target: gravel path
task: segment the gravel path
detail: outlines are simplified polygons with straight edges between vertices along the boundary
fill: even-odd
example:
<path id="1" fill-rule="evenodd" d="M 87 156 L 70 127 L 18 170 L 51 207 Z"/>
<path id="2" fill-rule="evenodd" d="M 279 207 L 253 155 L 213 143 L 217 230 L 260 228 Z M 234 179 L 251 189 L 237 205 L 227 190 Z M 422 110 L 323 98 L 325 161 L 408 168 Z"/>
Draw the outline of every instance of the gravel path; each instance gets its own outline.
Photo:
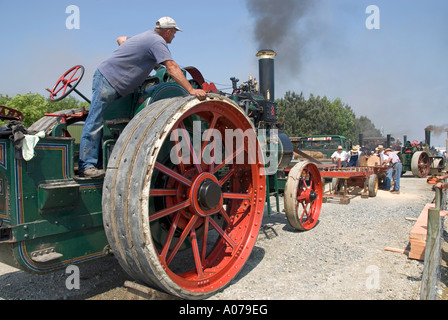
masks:
<path id="1" fill-rule="evenodd" d="M 236 279 L 224 290 L 209 299 L 247 300 L 258 299 L 294 300 L 303 299 L 380 299 L 399 299 L 410 300 L 419 299 L 419 294 L 423 264 L 419 261 L 408 259 L 405 254 L 385 251 L 385 246 L 404 250 L 409 244 L 409 233 L 414 223 L 405 217 L 417 218 L 425 204 L 432 201 L 434 193 L 424 179 L 413 178 L 408 172 L 402 179 L 401 195 L 395 195 L 380 190 L 375 198 L 363 199 L 358 195 L 347 205 L 332 203 L 323 204 L 319 222 L 313 230 L 306 232 L 295 231 L 288 223 L 284 213 L 275 213 L 264 217 L 262 228 L 250 259 Z M 110 257 L 103 260 L 79 266 L 81 278 L 80 289 L 67 290 L 65 284 L 69 275 L 62 271 L 45 275 L 30 275 L 0 263 L 0 299 L 10 300 L 47 299 L 128 299 L 127 291 L 123 286 L 124 281 L 131 280 L 122 270 L 114 258 Z"/>

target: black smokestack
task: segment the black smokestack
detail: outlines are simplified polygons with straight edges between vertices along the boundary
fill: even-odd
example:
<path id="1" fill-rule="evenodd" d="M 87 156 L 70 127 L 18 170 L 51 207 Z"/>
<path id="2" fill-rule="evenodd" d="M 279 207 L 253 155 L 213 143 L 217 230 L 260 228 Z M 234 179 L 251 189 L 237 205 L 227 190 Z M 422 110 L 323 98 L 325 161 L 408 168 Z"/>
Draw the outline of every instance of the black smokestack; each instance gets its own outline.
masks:
<path id="1" fill-rule="evenodd" d="M 266 99 L 270 101 L 274 101 L 275 99 L 274 95 L 275 91 L 275 79 L 274 64 L 274 60 L 276 53 L 272 50 L 260 50 L 257 54 L 259 61 L 259 75 L 260 91 Z"/>
<path id="2" fill-rule="evenodd" d="M 430 146 L 431 140 L 431 130 L 427 128 L 425 130 L 425 144 L 428 146 Z"/>
<path id="3" fill-rule="evenodd" d="M 274 49 L 279 55 L 279 66 L 283 73 L 288 73 L 288 75 L 297 75 L 301 68 L 301 57 L 306 39 L 310 39 L 310 35 L 305 32 L 297 23 L 305 16 L 312 4 L 316 3 L 316 0 L 284 0 L 280 1 L 266 0 L 246 0 L 246 5 L 250 14 L 255 19 L 254 32 L 254 39 L 257 43 L 259 49 L 270 48 Z"/>

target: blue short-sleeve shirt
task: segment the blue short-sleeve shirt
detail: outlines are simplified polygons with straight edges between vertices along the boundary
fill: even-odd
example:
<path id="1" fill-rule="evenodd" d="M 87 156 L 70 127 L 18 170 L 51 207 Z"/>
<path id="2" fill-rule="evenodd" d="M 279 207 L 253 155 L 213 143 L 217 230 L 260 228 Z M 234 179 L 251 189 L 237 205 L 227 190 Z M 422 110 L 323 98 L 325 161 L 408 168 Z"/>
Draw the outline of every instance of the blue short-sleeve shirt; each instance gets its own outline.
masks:
<path id="1" fill-rule="evenodd" d="M 170 51 L 165 40 L 159 34 L 151 30 L 129 38 L 115 50 L 111 56 L 98 67 L 99 70 L 121 96 L 125 96 L 135 90 L 149 75 L 156 64 L 160 64 L 164 62 L 172 59 Z"/>

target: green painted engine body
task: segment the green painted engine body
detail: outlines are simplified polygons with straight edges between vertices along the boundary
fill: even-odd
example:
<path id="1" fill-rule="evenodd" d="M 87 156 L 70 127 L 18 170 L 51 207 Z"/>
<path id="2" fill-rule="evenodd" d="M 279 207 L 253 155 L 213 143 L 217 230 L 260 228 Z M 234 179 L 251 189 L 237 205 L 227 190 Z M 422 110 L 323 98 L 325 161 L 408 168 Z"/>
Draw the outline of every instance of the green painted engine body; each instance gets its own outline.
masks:
<path id="1" fill-rule="evenodd" d="M 16 158 L 14 143 L 7 135 L 0 136 L 0 262 L 23 270 L 30 273 L 45 273 L 65 268 L 70 265 L 102 258 L 110 253 L 110 248 L 104 231 L 102 213 L 102 197 L 103 179 L 92 179 L 80 178 L 77 174 L 79 154 L 79 139 L 82 128 L 82 122 L 65 123 L 55 120 L 49 134 L 38 142 L 34 149 L 34 157 L 28 161 Z M 103 140 L 103 166 L 106 167 L 111 152 L 119 136 L 127 124 L 134 116 L 148 105 L 162 99 L 184 96 L 188 93 L 171 80 L 163 67 L 153 77 L 149 78 L 133 93 L 114 102 L 104 113 Z M 292 158 L 292 145 L 286 135 L 281 134 L 278 149 L 265 152 L 274 152 L 282 162 L 289 163 L 289 159 L 283 156 L 286 147 Z M 265 102 L 264 113 L 260 118 L 272 122 L 277 120 L 276 104 Z M 249 98 L 258 103 L 262 103 L 262 97 L 258 95 L 244 96 L 245 101 Z M 197 80 L 193 79 L 189 82 L 196 88 L 201 86 Z M 232 95 L 231 99 L 238 102 L 238 98 Z M 66 137 L 66 131 L 70 132 L 70 137 Z M 248 113 L 254 111 L 249 107 Z"/>

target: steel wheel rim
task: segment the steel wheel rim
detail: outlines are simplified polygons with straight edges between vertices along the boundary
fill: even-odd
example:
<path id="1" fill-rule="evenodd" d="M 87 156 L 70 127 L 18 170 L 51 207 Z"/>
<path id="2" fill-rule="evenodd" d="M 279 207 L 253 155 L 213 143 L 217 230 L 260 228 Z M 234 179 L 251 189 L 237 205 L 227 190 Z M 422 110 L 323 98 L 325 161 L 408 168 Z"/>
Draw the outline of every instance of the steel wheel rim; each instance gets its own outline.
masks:
<path id="1" fill-rule="evenodd" d="M 224 164 L 242 153 L 247 156 L 249 146 L 245 145 L 243 149 L 223 161 L 223 165 L 207 163 L 193 151 L 189 155 L 190 164 L 182 164 L 178 153 L 179 165 L 171 165 L 166 160 L 166 154 L 159 153 L 153 170 L 154 175 L 150 182 L 149 191 L 150 202 L 149 217 L 152 232 L 163 225 L 162 237 L 158 239 L 153 238 L 154 246 L 161 266 L 171 280 L 183 289 L 195 292 L 208 292 L 216 290 L 230 281 L 240 270 L 248 258 L 256 239 L 263 215 L 265 178 L 262 174 L 263 165 L 260 161 L 250 164 Z M 187 143 L 192 145 L 191 136 L 187 133 L 193 120 L 200 120 L 206 129 L 224 130 L 224 128 L 248 130 L 254 131 L 248 120 L 241 116 L 241 111 L 214 103 L 205 102 L 197 105 L 189 110 L 171 127 L 170 132 L 176 137 L 178 130 Z M 207 143 L 201 143 L 201 151 L 205 150 Z M 226 174 L 218 175 L 223 169 L 228 169 Z M 170 147 L 179 147 L 175 141 Z M 203 186 L 209 184 L 211 191 Z M 182 265 L 186 255 L 188 261 Z M 170 145 L 167 138 L 164 143 Z M 204 129 L 205 139 L 207 135 Z"/>
<path id="2" fill-rule="evenodd" d="M 322 203 L 323 195 L 322 183 L 319 172 L 316 166 L 309 163 L 304 165 L 300 173 L 296 197 L 296 211 L 298 215 L 298 221 L 304 230 L 310 230 L 315 226 L 318 220 Z"/>

